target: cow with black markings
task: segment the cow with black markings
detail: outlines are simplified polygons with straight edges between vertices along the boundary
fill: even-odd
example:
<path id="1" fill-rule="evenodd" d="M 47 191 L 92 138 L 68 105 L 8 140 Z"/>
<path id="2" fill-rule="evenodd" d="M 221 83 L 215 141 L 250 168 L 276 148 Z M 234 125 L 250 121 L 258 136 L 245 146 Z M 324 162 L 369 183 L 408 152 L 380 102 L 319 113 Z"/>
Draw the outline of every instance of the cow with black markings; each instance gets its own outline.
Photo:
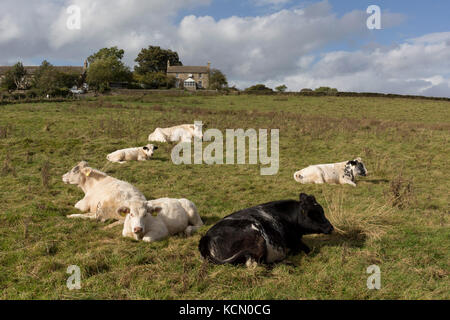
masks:
<path id="1" fill-rule="evenodd" d="M 367 176 L 367 170 L 361 158 L 358 157 L 352 160 L 336 163 L 311 165 L 294 173 L 294 180 L 300 183 L 305 184 L 313 183 L 314 184 L 348 184 L 354 187 L 357 187 L 355 181 L 357 176 Z"/>
<path id="2" fill-rule="evenodd" d="M 237 264 L 244 263 L 249 267 L 261 263 L 273 263 L 285 259 L 288 253 L 296 254 L 302 251 L 309 254 L 310 250 L 302 241 L 302 236 L 317 233 L 330 234 L 334 229 L 330 222 L 326 219 L 322 206 L 318 204 L 314 196 L 301 193 L 299 200 L 286 200 L 270 202 L 236 212 L 222 219 L 207 232 L 201 239 L 199 245 L 199 251 L 203 257 L 216 264 Z"/>

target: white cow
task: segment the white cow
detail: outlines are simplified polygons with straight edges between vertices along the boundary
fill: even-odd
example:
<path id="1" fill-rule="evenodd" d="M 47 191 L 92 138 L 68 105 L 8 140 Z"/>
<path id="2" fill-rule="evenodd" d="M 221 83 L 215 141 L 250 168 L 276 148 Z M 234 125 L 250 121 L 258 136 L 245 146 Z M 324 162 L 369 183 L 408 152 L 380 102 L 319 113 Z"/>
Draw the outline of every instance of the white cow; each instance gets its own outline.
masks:
<path id="1" fill-rule="evenodd" d="M 123 218 L 119 210 L 122 206 L 128 206 L 131 213 L 136 213 L 146 207 L 146 198 L 139 190 L 127 182 L 119 180 L 93 168 L 89 167 L 87 162 L 82 161 L 68 172 L 62 176 L 63 183 L 76 185 L 82 189 L 85 194 L 84 198 L 76 203 L 75 207 L 86 214 L 73 214 L 67 217 L 72 218 L 94 219 L 102 221 L 110 219 L 118 220 L 123 222 Z"/>
<path id="2" fill-rule="evenodd" d="M 123 149 L 115 151 L 107 155 L 107 160 L 118 163 L 124 163 L 127 161 L 145 161 L 150 159 L 154 153 L 154 150 L 158 150 L 158 147 L 152 144 L 148 144 L 143 147 L 131 148 Z"/>
<path id="3" fill-rule="evenodd" d="M 201 125 L 191 124 L 184 124 L 176 126 L 167 128 L 156 128 L 153 133 L 150 134 L 148 138 L 149 141 L 162 142 L 191 142 L 194 137 L 201 139 L 203 138 L 202 127 Z"/>
<path id="4" fill-rule="evenodd" d="M 146 202 L 147 210 L 141 210 L 137 213 L 132 211 L 131 208 L 125 207 L 120 210 L 122 214 L 126 216 L 122 234 L 125 237 L 130 237 L 138 240 L 142 240 L 148 242 L 158 241 L 175 234 L 182 232 L 189 237 L 203 225 L 202 220 L 199 215 L 196 207 L 191 201 L 184 199 L 160 198 L 162 199 L 151 200 Z M 156 216 L 151 214 L 157 214 Z"/>
<path id="5" fill-rule="evenodd" d="M 354 181 L 356 176 L 367 176 L 367 171 L 360 157 L 353 160 L 330 164 L 311 165 L 301 170 L 294 173 L 294 180 L 303 184 L 311 183 L 320 184 L 326 183 L 333 184 L 349 184 L 355 187 L 356 185 Z"/>

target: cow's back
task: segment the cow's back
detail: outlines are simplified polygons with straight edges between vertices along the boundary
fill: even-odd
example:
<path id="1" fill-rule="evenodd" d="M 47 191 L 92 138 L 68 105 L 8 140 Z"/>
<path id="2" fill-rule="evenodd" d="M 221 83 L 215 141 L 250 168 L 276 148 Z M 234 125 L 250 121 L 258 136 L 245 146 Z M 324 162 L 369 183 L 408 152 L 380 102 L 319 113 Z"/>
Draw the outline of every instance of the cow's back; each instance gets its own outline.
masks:
<path id="1" fill-rule="evenodd" d="M 98 206 L 101 212 L 97 212 L 98 218 L 102 220 L 112 219 L 123 220 L 123 217 L 118 214 L 116 210 L 125 205 L 130 201 L 146 201 L 145 196 L 136 188 L 129 183 L 109 176 L 107 176 L 96 184 L 93 188 L 89 190 L 89 197 L 91 200 L 92 205 Z"/>

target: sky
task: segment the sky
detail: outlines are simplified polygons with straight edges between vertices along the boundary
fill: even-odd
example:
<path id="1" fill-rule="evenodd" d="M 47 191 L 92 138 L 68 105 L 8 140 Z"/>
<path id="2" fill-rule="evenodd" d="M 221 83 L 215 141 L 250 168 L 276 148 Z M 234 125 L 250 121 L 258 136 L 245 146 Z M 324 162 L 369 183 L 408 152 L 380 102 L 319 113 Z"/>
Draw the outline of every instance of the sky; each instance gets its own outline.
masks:
<path id="1" fill-rule="evenodd" d="M 262 83 L 273 88 L 284 83 L 291 91 L 322 86 L 334 87 L 342 91 L 376 92 L 450 97 L 450 1 L 384 0 L 308 0 L 120 0 L 0 0 L 0 65 L 11 65 L 21 60 L 25 65 L 38 65 L 45 59 L 56 65 L 82 65 L 85 58 L 103 47 L 117 46 L 125 50 L 124 62 L 133 69 L 134 60 L 141 49 L 150 45 L 156 45 L 177 51 L 184 65 L 206 65 L 208 61 L 226 74 L 230 84 L 242 89 L 257 83 Z M 368 30 L 366 22 L 370 15 L 365 11 L 369 5 L 378 5 L 381 9 L 381 29 Z M 66 26 L 70 15 L 66 9 L 72 5 L 80 7 L 80 30 L 71 30 Z"/>

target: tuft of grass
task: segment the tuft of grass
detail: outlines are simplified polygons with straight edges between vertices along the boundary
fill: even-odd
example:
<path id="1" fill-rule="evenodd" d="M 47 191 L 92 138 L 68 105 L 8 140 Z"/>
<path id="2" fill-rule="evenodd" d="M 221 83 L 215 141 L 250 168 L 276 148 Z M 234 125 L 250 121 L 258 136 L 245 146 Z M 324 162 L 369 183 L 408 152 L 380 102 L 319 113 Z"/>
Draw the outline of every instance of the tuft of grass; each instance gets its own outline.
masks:
<path id="1" fill-rule="evenodd" d="M 387 194 L 390 201 L 393 207 L 398 207 L 396 208 L 403 209 L 409 207 L 412 205 L 415 199 L 413 184 L 413 179 L 405 178 L 401 172 L 400 174 L 391 180 Z"/>
<path id="2" fill-rule="evenodd" d="M 346 237 L 357 240 L 370 240 L 368 241 L 380 240 L 389 228 L 389 220 L 393 214 L 393 209 L 387 203 L 380 204 L 378 200 L 374 201 L 360 203 L 352 208 L 345 207 L 344 193 L 341 189 L 341 191 L 334 193 L 330 196 L 325 198 L 327 209 L 326 215 L 328 219 L 334 227 L 336 232 Z"/>
<path id="3" fill-rule="evenodd" d="M 51 174 L 50 169 L 50 164 L 48 160 L 47 160 L 43 162 L 41 169 L 41 178 L 42 184 L 44 188 L 48 189 L 50 185 Z"/>
<path id="4" fill-rule="evenodd" d="M 3 163 L 2 170 L 1 169 L 2 176 L 5 176 L 11 174 L 15 177 L 17 177 L 17 174 L 15 169 L 12 163 L 9 153 L 7 153 L 5 159 Z"/>
<path id="5" fill-rule="evenodd" d="M 13 129 L 12 125 L 8 124 L 6 125 L 1 125 L 0 128 L 0 139 L 5 139 L 9 138 Z"/>

